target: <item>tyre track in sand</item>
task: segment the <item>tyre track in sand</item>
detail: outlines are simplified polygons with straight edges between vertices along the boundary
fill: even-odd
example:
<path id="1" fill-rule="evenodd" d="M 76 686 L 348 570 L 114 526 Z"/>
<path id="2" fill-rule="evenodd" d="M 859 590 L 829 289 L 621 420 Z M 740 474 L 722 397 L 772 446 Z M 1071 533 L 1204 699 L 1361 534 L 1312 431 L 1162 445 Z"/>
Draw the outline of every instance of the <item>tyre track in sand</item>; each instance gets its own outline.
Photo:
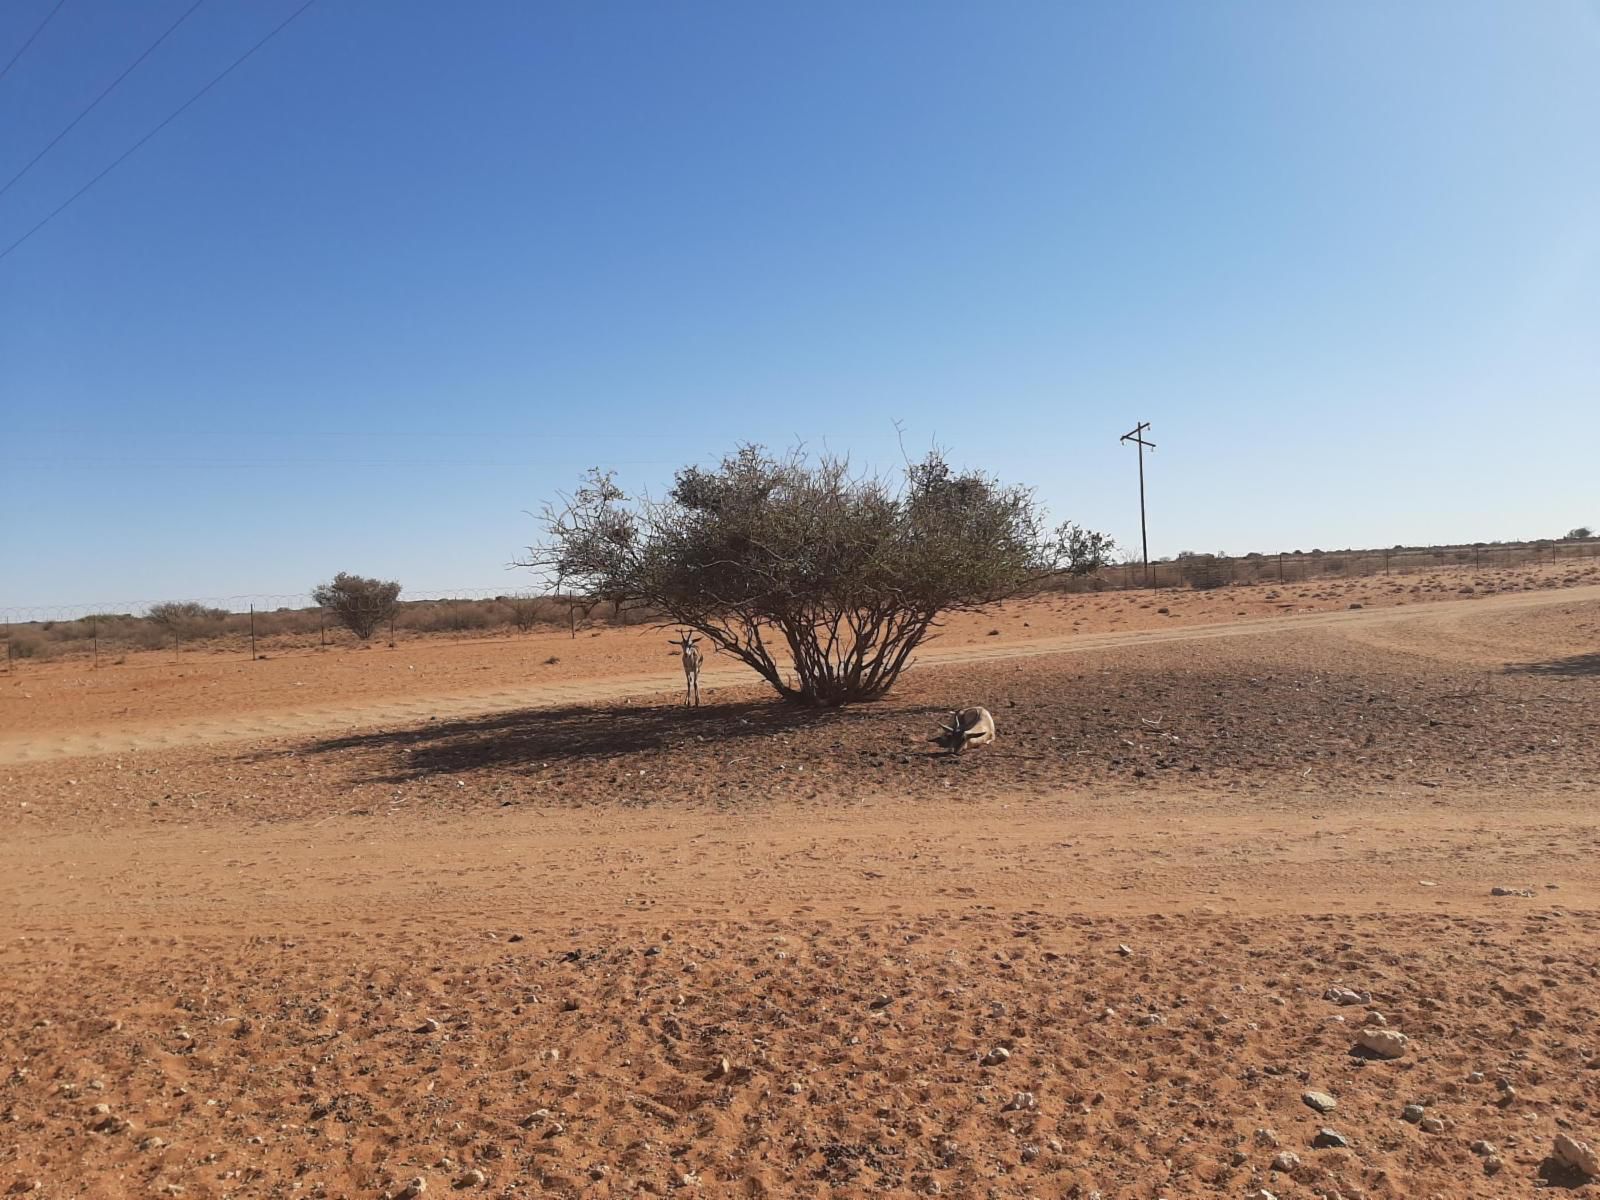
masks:
<path id="1" fill-rule="evenodd" d="M 14 765 L 345 730 L 410 726 L 433 719 L 462 718 L 517 710 L 609 703 L 681 691 L 682 679 L 676 672 L 619 678 L 584 680 L 478 692 L 411 697 L 356 705 L 306 706 L 204 719 L 20 737 L 0 737 L 0 765 Z M 1600 585 L 1432 602 L 1410 606 L 1276 616 L 1162 630 L 1074 635 L 1019 646 L 936 649 L 919 656 L 914 664 L 921 667 L 1125 649 L 1179 642 L 1415 623 L 1447 626 L 1465 616 L 1480 617 L 1527 609 L 1600 600 Z M 752 686 L 757 682 L 746 668 L 723 668 L 703 672 L 702 683 L 707 690 Z"/>

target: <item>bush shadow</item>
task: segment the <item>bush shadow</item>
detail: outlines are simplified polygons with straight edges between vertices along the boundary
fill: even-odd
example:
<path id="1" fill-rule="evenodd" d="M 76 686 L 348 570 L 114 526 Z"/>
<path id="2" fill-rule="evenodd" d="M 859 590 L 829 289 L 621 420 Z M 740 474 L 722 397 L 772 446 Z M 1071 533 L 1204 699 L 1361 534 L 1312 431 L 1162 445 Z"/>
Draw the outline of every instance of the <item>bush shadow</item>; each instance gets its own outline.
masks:
<path id="1" fill-rule="evenodd" d="M 1600 653 L 1589 653 L 1558 659 L 1514 665 L 1506 669 L 1510 673 L 1549 677 L 1575 678 L 1590 676 L 1600 676 Z"/>
<path id="2" fill-rule="evenodd" d="M 943 709 L 927 705 L 897 706 L 875 703 L 839 709 L 809 709 L 773 701 L 743 701 L 688 708 L 680 706 L 569 706 L 512 711 L 321 739 L 284 753 L 376 757 L 369 781 L 395 783 L 493 768 L 503 770 L 594 763 L 636 755 L 690 749 L 703 744 L 724 746 L 777 735 L 843 733 L 847 728 L 927 717 L 930 728 Z"/>

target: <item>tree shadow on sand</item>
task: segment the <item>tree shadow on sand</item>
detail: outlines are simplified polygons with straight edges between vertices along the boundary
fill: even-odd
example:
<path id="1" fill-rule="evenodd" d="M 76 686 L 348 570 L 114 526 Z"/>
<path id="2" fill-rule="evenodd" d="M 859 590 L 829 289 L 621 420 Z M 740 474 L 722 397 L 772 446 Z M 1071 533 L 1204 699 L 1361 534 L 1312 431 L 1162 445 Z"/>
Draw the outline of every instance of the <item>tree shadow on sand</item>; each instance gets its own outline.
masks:
<path id="1" fill-rule="evenodd" d="M 1600 677 L 1600 652 L 1544 661 L 1513 665 L 1507 668 L 1508 673 L 1564 678 Z"/>
<path id="2" fill-rule="evenodd" d="M 928 706 L 857 705 L 846 709 L 806 709 L 775 702 L 743 702 L 709 705 L 692 709 L 675 706 L 569 706 L 499 713 L 324 739 L 296 748 L 295 754 L 378 756 L 370 781 L 394 783 L 491 768 L 510 769 L 592 763 L 631 755 L 705 746 L 726 748 L 744 741 L 798 733 L 824 738 L 838 747 L 848 728 L 881 725 L 887 740 L 891 724 L 926 723 L 930 734 L 944 710 Z"/>

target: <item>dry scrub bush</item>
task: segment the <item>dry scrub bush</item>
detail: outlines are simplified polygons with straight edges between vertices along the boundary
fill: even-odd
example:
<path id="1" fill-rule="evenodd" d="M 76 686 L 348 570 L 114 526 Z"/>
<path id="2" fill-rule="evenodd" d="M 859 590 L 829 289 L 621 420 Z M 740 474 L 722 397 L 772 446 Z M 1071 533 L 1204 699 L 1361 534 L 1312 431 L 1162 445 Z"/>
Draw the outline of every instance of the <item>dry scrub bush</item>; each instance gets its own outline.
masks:
<path id="1" fill-rule="evenodd" d="M 710 470 L 692 466 L 679 471 L 665 501 L 629 500 L 609 473 L 595 470 L 568 501 L 545 509 L 546 540 L 523 565 L 542 570 L 553 590 L 616 604 L 621 612 L 649 610 L 658 623 L 687 626 L 751 667 L 786 700 L 817 706 L 875 699 L 888 691 L 943 614 L 978 609 L 1033 590 L 1063 574 L 1087 574 L 1103 565 L 1111 540 L 1068 524 L 1049 532 L 1030 489 L 1002 486 L 983 474 L 954 471 L 939 453 L 907 467 L 903 482 L 852 473 L 846 460 L 827 456 L 813 461 L 797 450 L 781 458 L 747 445 Z M 793 670 L 781 668 L 776 653 L 786 653 Z"/>
<path id="2" fill-rule="evenodd" d="M 369 640 L 374 632 L 394 614 L 401 586 L 398 582 L 386 581 L 341 572 L 329 583 L 319 585 L 311 591 L 313 600 L 332 614 L 337 620 L 363 641 Z"/>

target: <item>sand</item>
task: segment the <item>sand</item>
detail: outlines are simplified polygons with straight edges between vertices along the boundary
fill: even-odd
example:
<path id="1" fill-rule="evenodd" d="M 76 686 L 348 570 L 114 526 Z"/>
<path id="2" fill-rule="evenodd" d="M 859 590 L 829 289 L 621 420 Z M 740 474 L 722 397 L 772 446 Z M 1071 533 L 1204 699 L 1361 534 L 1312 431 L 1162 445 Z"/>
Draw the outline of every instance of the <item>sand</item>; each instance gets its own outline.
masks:
<path id="1" fill-rule="evenodd" d="M 39 670 L 8 680 L 0 773 L 0 1063 L 0 1185 L 43 1196 L 380 1197 L 421 1176 L 429 1194 L 532 1195 L 1246 1197 L 1514 1197 L 1543 1186 L 1600 1191 L 1551 1155 L 1556 1133 L 1600 1137 L 1600 737 L 1600 587 L 1533 588 L 1395 606 L 1341 597 L 1315 613 L 1274 614 L 1265 599 L 1192 595 L 1187 617 L 1071 596 L 955 631 L 888 701 L 839 714 L 795 714 L 721 675 L 697 713 L 678 708 L 667 671 L 630 662 L 631 631 L 604 634 L 615 667 L 529 683 L 498 648 L 440 646 L 421 680 L 382 651 L 292 660 L 317 699 L 301 706 L 288 678 L 255 686 L 276 660 L 185 672 Z M 995 710 L 1001 740 L 958 761 L 927 753 L 936 712 L 973 701 Z M 1379 1022 L 1409 1038 L 1403 1058 L 1379 1060 L 1356 1045 Z M 1308 1089 L 1337 1098 L 1327 1115 L 1303 1103 Z M 1352 1006 L 1323 998 L 1336 985 L 1368 996 Z M 1316 1146 L 1325 1126 L 1349 1145 Z"/>

